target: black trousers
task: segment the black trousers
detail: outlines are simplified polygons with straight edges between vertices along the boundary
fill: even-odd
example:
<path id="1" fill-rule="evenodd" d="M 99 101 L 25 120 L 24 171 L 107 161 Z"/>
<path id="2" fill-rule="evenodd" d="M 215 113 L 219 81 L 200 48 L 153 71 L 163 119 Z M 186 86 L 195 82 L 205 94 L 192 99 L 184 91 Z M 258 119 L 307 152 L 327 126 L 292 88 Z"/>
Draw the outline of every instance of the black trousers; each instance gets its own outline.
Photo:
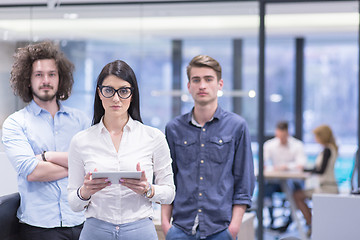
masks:
<path id="1" fill-rule="evenodd" d="M 63 227 L 49 228 L 45 228 L 37 227 L 22 223 L 20 223 L 20 236 L 22 240 L 78 240 L 83 226 L 83 224 L 73 227 Z"/>

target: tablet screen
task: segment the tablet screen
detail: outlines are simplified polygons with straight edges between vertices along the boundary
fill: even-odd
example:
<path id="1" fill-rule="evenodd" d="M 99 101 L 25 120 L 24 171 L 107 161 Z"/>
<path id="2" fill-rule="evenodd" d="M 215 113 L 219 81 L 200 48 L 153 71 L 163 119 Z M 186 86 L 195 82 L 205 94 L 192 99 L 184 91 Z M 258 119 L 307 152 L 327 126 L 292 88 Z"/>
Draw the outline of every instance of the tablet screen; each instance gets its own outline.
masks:
<path id="1" fill-rule="evenodd" d="M 92 178 L 108 178 L 110 182 L 114 184 L 118 184 L 120 179 L 123 178 L 140 179 L 142 171 L 121 171 L 119 172 L 93 172 L 92 174 Z"/>

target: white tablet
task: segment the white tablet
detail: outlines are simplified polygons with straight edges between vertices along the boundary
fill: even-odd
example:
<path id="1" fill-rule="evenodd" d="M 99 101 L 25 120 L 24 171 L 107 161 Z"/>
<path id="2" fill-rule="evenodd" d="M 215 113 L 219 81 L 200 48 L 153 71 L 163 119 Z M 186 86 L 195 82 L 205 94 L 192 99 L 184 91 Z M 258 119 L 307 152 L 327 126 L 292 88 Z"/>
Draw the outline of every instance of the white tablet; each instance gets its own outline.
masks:
<path id="1" fill-rule="evenodd" d="M 119 172 L 93 172 L 92 174 L 92 178 L 108 178 L 110 182 L 114 184 L 118 184 L 120 179 L 123 178 L 140 179 L 142 171 L 121 171 Z"/>

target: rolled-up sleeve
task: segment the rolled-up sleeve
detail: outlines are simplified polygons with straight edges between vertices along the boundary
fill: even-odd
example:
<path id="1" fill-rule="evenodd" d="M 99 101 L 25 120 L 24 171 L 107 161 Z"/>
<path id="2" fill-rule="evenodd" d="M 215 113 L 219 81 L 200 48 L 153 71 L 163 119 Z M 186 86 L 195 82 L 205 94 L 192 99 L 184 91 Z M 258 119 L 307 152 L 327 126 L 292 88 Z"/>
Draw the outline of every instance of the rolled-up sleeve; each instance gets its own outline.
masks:
<path id="1" fill-rule="evenodd" d="M 25 179 L 30 174 L 31 174 L 36 167 L 40 161 L 36 157 L 34 152 L 25 133 L 25 128 L 21 127 L 26 125 L 20 121 L 25 121 L 25 119 L 18 116 L 16 119 L 15 115 L 11 115 L 11 116 L 7 118 L 3 124 L 2 133 L 2 140 L 5 147 L 5 151 L 8 158 L 15 169 L 18 175 L 22 175 Z M 14 114 L 19 114 L 18 112 Z"/>
<path id="2" fill-rule="evenodd" d="M 173 173 L 171 163 L 172 165 L 172 160 L 170 155 L 170 151 L 164 135 L 159 130 L 159 133 L 156 140 L 154 141 L 156 144 L 153 155 L 154 168 L 155 184 L 154 186 L 155 190 L 155 194 L 151 200 L 151 201 L 163 204 L 171 204 L 175 197 L 175 187 L 173 177 Z"/>
<path id="3" fill-rule="evenodd" d="M 251 147 L 251 140 L 249 132 L 245 122 L 241 125 L 240 132 L 240 137 L 238 141 L 236 150 L 235 151 L 233 172 L 234 176 L 234 189 L 233 204 L 247 205 L 247 207 L 251 207 L 253 193 L 255 185 L 255 180 L 253 159 Z"/>
<path id="4" fill-rule="evenodd" d="M 71 141 L 69 150 L 68 155 L 68 163 L 69 167 L 68 174 L 69 172 L 68 181 L 68 199 L 70 207 L 73 211 L 78 212 L 84 210 L 89 204 L 90 200 L 86 201 L 79 198 L 77 192 L 78 188 L 83 185 L 85 173 L 84 166 L 83 162 L 81 158 L 81 154 L 76 150 L 81 149 L 77 145 L 78 142 L 76 134 Z"/>

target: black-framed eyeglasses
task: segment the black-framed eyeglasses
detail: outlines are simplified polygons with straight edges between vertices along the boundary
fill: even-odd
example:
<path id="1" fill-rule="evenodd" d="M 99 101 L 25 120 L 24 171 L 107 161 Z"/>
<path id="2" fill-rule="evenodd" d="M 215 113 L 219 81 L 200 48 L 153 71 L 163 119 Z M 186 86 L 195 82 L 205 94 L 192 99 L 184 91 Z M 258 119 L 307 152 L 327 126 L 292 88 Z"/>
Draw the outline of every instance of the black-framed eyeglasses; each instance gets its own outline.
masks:
<path id="1" fill-rule="evenodd" d="M 132 95 L 134 88 L 132 87 L 122 87 L 118 89 L 114 89 L 114 88 L 110 86 L 106 86 L 100 85 L 98 86 L 102 95 L 106 98 L 110 98 L 114 96 L 116 92 L 118 94 L 119 98 L 123 99 L 127 99 L 128 98 Z"/>

